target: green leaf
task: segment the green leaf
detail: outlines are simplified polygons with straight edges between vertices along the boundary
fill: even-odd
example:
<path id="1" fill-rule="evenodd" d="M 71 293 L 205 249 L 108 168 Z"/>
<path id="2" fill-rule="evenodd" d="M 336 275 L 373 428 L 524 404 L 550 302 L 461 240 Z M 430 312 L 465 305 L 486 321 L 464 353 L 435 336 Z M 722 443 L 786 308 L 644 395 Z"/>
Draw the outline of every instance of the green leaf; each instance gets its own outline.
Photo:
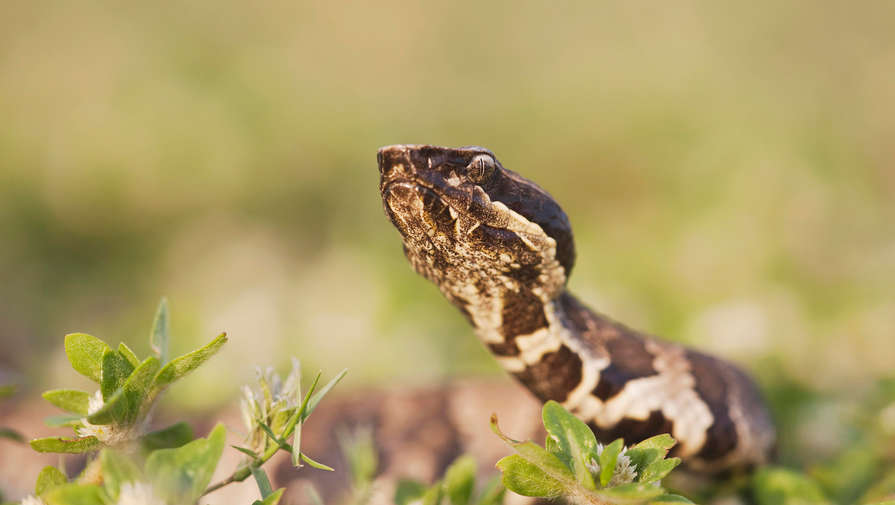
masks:
<path id="1" fill-rule="evenodd" d="M 117 500 L 123 483 L 130 482 L 140 481 L 140 471 L 132 459 L 126 455 L 109 449 L 101 451 L 100 458 L 102 473 L 103 485 L 107 493 L 113 500 Z"/>
<path id="2" fill-rule="evenodd" d="M 855 503 L 868 500 L 858 498 L 864 496 L 873 482 L 879 476 L 880 460 L 881 455 L 876 442 L 871 442 L 869 437 L 865 437 L 869 440 L 857 440 L 848 444 L 837 454 L 835 458 L 824 463 L 813 467 L 810 474 L 811 478 L 820 486 L 833 502 L 840 503 Z M 887 493 L 877 497 L 881 499 L 887 497 Z"/>
<path id="3" fill-rule="evenodd" d="M 97 450 L 101 448 L 103 444 L 94 436 L 78 438 L 73 439 L 58 437 L 49 437 L 30 440 L 30 444 L 33 449 L 38 452 L 62 453 L 77 454 Z"/>
<path id="4" fill-rule="evenodd" d="M 687 503 L 692 504 L 693 502 L 686 498 L 682 496 L 673 494 L 664 494 L 650 501 L 650 505 L 661 505 L 667 503 Z"/>
<path id="5" fill-rule="evenodd" d="M 302 413 L 301 420 L 302 422 L 307 419 L 326 394 L 339 382 L 344 378 L 348 371 L 348 368 L 344 369 L 336 376 L 315 394 L 311 398 L 306 408 Z"/>
<path id="6" fill-rule="evenodd" d="M 680 464 L 681 460 L 678 458 L 670 458 L 657 461 L 649 465 L 640 472 L 638 482 L 645 483 L 658 482 L 666 476 L 676 467 Z"/>
<path id="7" fill-rule="evenodd" d="M 551 437 L 557 444 L 559 451 L 557 455 L 574 473 L 577 481 L 587 489 L 596 489 L 592 474 L 586 464 L 589 459 L 597 457 L 596 452 L 597 443 L 592 430 L 583 422 L 570 413 L 558 403 L 551 400 L 544 405 L 542 412 L 543 423 L 546 430 Z"/>
<path id="8" fill-rule="evenodd" d="M 262 500 L 256 500 L 252 505 L 277 505 L 279 502 L 286 488 L 280 488 L 270 494 Z"/>
<path id="9" fill-rule="evenodd" d="M 123 342 L 118 345 L 118 352 L 127 359 L 130 364 L 134 367 L 139 366 L 140 361 L 136 354 Z"/>
<path id="10" fill-rule="evenodd" d="M 599 477 L 601 486 L 606 487 L 611 480 L 616 468 L 619 454 L 623 448 L 623 439 L 617 439 L 605 447 L 599 457 L 600 473 Z"/>
<path id="11" fill-rule="evenodd" d="M 318 462 L 308 457 L 305 453 L 301 453 L 301 459 L 309 465 L 315 468 L 322 470 L 330 471 L 334 471 L 334 469 L 324 464 Z"/>
<path id="12" fill-rule="evenodd" d="M 258 421 L 257 424 L 261 428 L 274 444 L 281 448 L 286 449 L 288 446 L 291 452 L 291 448 L 281 438 L 277 436 L 269 426 L 265 422 Z"/>
<path id="13" fill-rule="evenodd" d="M 192 441 L 194 437 L 192 428 L 188 423 L 180 422 L 164 428 L 144 435 L 140 440 L 141 446 L 146 452 L 150 452 L 161 449 L 165 449 L 176 448 Z"/>
<path id="14" fill-rule="evenodd" d="M 644 477 L 652 478 L 655 473 L 651 472 L 648 475 L 644 470 L 657 462 L 663 461 L 669 450 L 677 443 L 669 434 L 662 434 L 647 439 L 635 445 L 628 450 L 625 454 L 631 459 L 631 464 L 635 466 L 638 472 L 638 482 L 647 482 Z"/>
<path id="15" fill-rule="evenodd" d="M 41 498 L 46 505 L 104 505 L 106 502 L 103 489 L 96 485 L 82 485 L 69 483 L 52 489 L 45 493 Z"/>
<path id="16" fill-rule="evenodd" d="M 421 505 L 436 505 L 440 504 L 443 496 L 442 487 L 440 484 L 435 484 L 428 489 L 423 495 L 421 499 Z"/>
<path id="17" fill-rule="evenodd" d="M 4 386 L 0 386 L 0 399 L 10 396 L 11 396 L 15 393 L 16 389 L 16 387 L 12 385 L 2 385 Z"/>
<path id="18" fill-rule="evenodd" d="M 154 452 L 147 458 L 145 469 L 147 476 L 152 482 L 155 490 L 159 492 L 164 500 L 169 503 L 194 503 L 203 493 L 211 479 L 222 453 L 225 442 L 226 433 L 223 424 L 218 424 L 212 431 L 207 439 L 198 439 L 175 449 L 162 449 Z"/>
<path id="19" fill-rule="evenodd" d="M 638 448 L 630 448 L 625 454 L 629 457 L 632 465 L 634 465 L 638 472 L 638 481 L 642 479 L 642 470 L 654 463 L 663 460 L 665 453 L 663 450 L 656 448 Z"/>
<path id="20" fill-rule="evenodd" d="M 148 390 L 154 376 L 160 365 L 159 360 L 154 357 L 149 357 L 136 368 L 113 396 L 106 402 L 102 408 L 88 417 L 88 422 L 96 425 L 115 424 L 127 427 L 137 421 L 147 395 Z"/>
<path id="21" fill-rule="evenodd" d="M 393 500 L 396 505 L 408 505 L 423 496 L 426 491 L 426 486 L 419 482 L 406 479 L 403 479 L 398 482 Z"/>
<path id="22" fill-rule="evenodd" d="M 373 480 L 377 472 L 379 465 L 377 450 L 374 442 L 371 427 L 357 427 L 351 434 L 340 430 L 338 438 L 343 457 L 347 461 L 352 484 L 355 489 L 365 489 Z"/>
<path id="23" fill-rule="evenodd" d="M 58 390 L 50 390 L 43 393 L 42 397 L 55 406 L 63 410 L 82 416 L 86 416 L 88 412 L 89 397 L 89 393 L 76 390 L 56 389 Z"/>
<path id="24" fill-rule="evenodd" d="M 638 443 L 630 449 L 657 449 L 663 451 L 663 456 L 677 443 L 672 436 L 668 434 L 661 434 L 649 438 Z"/>
<path id="25" fill-rule="evenodd" d="M 103 354 L 109 349 L 108 345 L 100 339 L 84 333 L 74 333 L 65 336 L 64 346 L 68 358 L 73 368 L 78 372 L 87 377 L 95 382 L 100 383 L 101 379 L 102 361 Z"/>
<path id="26" fill-rule="evenodd" d="M 205 346 L 194 351 L 176 358 L 165 365 L 158 372 L 153 382 L 152 387 L 153 395 L 163 388 L 195 369 L 216 353 L 227 341 L 226 333 L 222 333 Z"/>
<path id="27" fill-rule="evenodd" d="M 443 480 L 444 490 L 452 505 L 468 505 L 475 483 L 475 477 L 477 466 L 475 460 L 470 456 L 462 456 L 453 462 L 447 469 Z"/>
<path id="28" fill-rule="evenodd" d="M 884 476 L 869 487 L 859 501 L 865 503 L 877 502 L 888 497 L 895 497 L 895 468 L 890 468 Z"/>
<path id="29" fill-rule="evenodd" d="M 158 306 L 150 336 L 150 344 L 157 357 L 163 365 L 168 359 L 169 335 L 169 327 L 168 306 L 167 299 L 163 297 Z"/>
<path id="30" fill-rule="evenodd" d="M 268 477 L 265 471 L 261 468 L 255 465 L 251 465 L 250 469 L 258 487 L 262 498 L 267 498 L 273 491 Z"/>
<path id="31" fill-rule="evenodd" d="M 110 349 L 104 353 L 102 360 L 101 393 L 104 401 L 106 401 L 124 384 L 135 368 L 124 355 L 115 350 Z"/>
<path id="32" fill-rule="evenodd" d="M 38 476 L 35 487 L 35 496 L 40 496 L 51 489 L 68 483 L 68 480 L 65 474 L 57 468 L 53 466 L 46 466 L 41 471 Z"/>
<path id="33" fill-rule="evenodd" d="M 44 422 L 47 426 L 54 427 L 77 427 L 82 425 L 81 420 L 84 416 L 76 414 L 69 414 L 67 415 L 58 415 L 45 418 Z"/>
<path id="34" fill-rule="evenodd" d="M 830 504 L 816 483 L 803 474 L 785 468 L 768 466 L 758 470 L 753 479 L 753 491 L 755 499 L 758 505 L 784 505 L 807 504 Z"/>
<path id="35" fill-rule="evenodd" d="M 549 475 L 538 467 L 518 455 L 510 455 L 499 460 L 496 465 L 502 472 L 502 483 L 508 489 L 520 495 L 533 497 L 554 498 L 561 496 L 568 488 L 565 484 Z"/>
<path id="36" fill-rule="evenodd" d="M 292 465 L 296 467 L 301 467 L 300 458 L 301 428 L 304 417 L 302 417 L 303 412 L 307 409 L 311 396 L 315 390 L 321 376 L 321 372 L 318 372 L 311 384 L 302 401 L 299 408 L 295 410 L 286 423 L 283 430 L 284 436 L 289 436 L 290 432 L 294 434 L 291 458 Z M 300 388 L 296 388 L 296 394 L 300 395 Z"/>
<path id="37" fill-rule="evenodd" d="M 291 462 L 294 467 L 301 467 L 300 458 L 301 434 L 302 425 L 298 421 L 300 415 L 300 411 L 306 408 L 307 400 L 316 384 L 316 378 L 314 384 L 305 397 L 305 401 L 302 401 L 301 388 L 301 370 L 299 361 L 293 357 L 292 362 L 295 375 L 296 384 L 295 389 L 295 403 L 302 406 L 292 414 L 284 427 L 284 436 L 289 437 L 288 431 L 292 430 L 293 438 L 292 445 Z"/>
<path id="38" fill-rule="evenodd" d="M 25 441 L 24 437 L 18 432 L 12 429 L 8 428 L 0 428 L 0 439 L 12 440 L 20 443 Z"/>
<path id="39" fill-rule="evenodd" d="M 570 469 L 559 457 L 543 448 L 531 442 L 522 442 L 514 440 L 506 436 L 499 428 L 496 415 L 492 414 L 491 421 L 491 427 L 493 431 L 507 443 L 513 447 L 521 457 L 538 467 L 546 474 L 568 486 L 575 484 L 575 476 Z"/>
<path id="40" fill-rule="evenodd" d="M 553 454 L 562 459 L 562 452 L 557 441 L 553 439 L 549 433 L 545 438 L 545 442 L 544 446 L 547 451 Z"/>
<path id="41" fill-rule="evenodd" d="M 664 490 L 660 487 L 649 484 L 635 483 L 629 483 L 604 489 L 598 490 L 596 495 L 616 501 L 644 501 L 659 497 L 664 494 Z"/>
<path id="42" fill-rule="evenodd" d="M 244 454 L 251 458 L 253 462 L 254 461 L 260 459 L 261 457 L 260 455 L 250 449 L 234 445 L 231 445 L 231 447 Z"/>
<path id="43" fill-rule="evenodd" d="M 506 489 L 501 483 L 499 475 L 491 479 L 485 486 L 479 498 L 477 505 L 501 505 L 503 502 Z"/>

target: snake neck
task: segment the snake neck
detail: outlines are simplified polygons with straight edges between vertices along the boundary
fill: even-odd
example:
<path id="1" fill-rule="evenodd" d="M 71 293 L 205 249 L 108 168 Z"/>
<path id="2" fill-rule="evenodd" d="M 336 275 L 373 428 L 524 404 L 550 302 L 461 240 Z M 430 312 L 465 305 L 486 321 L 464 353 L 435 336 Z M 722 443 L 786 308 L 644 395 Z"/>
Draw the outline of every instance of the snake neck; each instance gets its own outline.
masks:
<path id="1" fill-rule="evenodd" d="M 619 437 L 636 442 L 658 433 L 671 433 L 679 442 L 678 455 L 718 463 L 724 461 L 761 460 L 773 440 L 773 429 L 752 382 L 735 366 L 699 352 L 640 333 L 589 309 L 565 289 L 554 298 L 541 300 L 534 294 L 521 290 L 507 292 L 467 312 L 479 335 L 501 365 L 542 401 L 555 400 L 589 423 L 601 440 L 607 442 Z M 758 412 L 755 419 L 747 420 L 744 412 Z"/>
<path id="2" fill-rule="evenodd" d="M 575 297 L 564 289 L 555 297 L 543 299 L 530 290 L 506 290 L 495 295 L 482 297 L 475 306 L 467 305 L 461 308 L 476 329 L 477 334 L 503 368 L 515 376 L 542 401 L 555 400 L 573 409 L 583 396 L 591 392 L 586 383 L 589 370 L 601 370 L 610 364 L 608 354 L 588 338 L 588 333 L 602 334 L 612 331 L 615 323 L 594 314 L 581 305 Z"/>

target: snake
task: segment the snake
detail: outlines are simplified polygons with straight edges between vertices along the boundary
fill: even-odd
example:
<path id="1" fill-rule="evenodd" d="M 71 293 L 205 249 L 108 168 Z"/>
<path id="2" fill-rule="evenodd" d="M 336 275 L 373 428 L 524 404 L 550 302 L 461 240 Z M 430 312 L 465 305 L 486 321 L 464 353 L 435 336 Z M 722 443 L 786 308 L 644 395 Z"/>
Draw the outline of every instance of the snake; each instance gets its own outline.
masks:
<path id="1" fill-rule="evenodd" d="M 401 236 L 404 253 L 415 271 L 436 285 L 445 298 L 460 310 L 500 365 L 543 402 L 553 399 L 587 424 L 603 444 L 620 437 L 629 445 L 666 432 L 678 442 L 672 452 L 694 471 L 710 473 L 753 468 L 772 459 L 775 445 L 775 428 L 765 402 L 755 382 L 739 367 L 723 359 L 632 329 L 587 307 L 567 289 L 567 281 L 577 257 L 570 219 L 553 197 L 537 184 L 502 165 L 490 150 L 475 146 L 456 148 L 403 144 L 378 149 L 379 187 L 385 213 Z"/>

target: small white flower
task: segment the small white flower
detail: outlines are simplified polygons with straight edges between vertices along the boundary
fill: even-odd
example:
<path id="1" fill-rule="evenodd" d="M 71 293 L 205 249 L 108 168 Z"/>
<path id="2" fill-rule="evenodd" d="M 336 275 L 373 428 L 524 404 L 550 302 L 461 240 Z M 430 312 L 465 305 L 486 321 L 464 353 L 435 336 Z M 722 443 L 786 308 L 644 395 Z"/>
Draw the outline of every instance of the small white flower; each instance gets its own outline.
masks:
<path id="1" fill-rule="evenodd" d="M 610 487 L 633 482 L 637 475 L 636 466 L 632 464 L 629 456 L 625 455 L 627 448 L 623 447 L 619 454 L 614 471 L 608 486 Z M 587 467 L 595 476 L 599 474 L 601 470 L 599 464 L 596 460 L 592 459 L 585 463 Z M 598 457 L 602 454 L 604 447 L 601 443 L 597 443 L 596 452 Z"/>
<path id="2" fill-rule="evenodd" d="M 104 425 L 95 425 L 90 423 L 86 417 L 81 419 L 82 426 L 76 429 L 76 432 L 79 437 L 86 437 L 93 436 L 105 444 L 112 445 L 135 438 L 134 430 L 130 427 L 126 429 L 122 429 L 114 424 Z M 98 411 L 105 405 L 100 391 L 98 391 L 88 399 L 88 415 L 92 415 Z"/>
<path id="3" fill-rule="evenodd" d="M 636 466 L 632 464 L 629 456 L 625 455 L 626 449 L 623 448 L 618 458 L 613 476 L 609 483 L 610 487 L 633 482 L 637 475 Z"/>
<path id="4" fill-rule="evenodd" d="M 300 365 L 297 359 L 292 358 L 292 368 L 284 382 L 272 367 L 257 370 L 257 387 L 253 389 L 247 386 L 243 387 L 243 397 L 241 401 L 241 410 L 243 421 L 248 432 L 247 439 L 249 447 L 257 451 L 262 451 L 270 442 L 268 436 L 259 425 L 263 422 L 278 432 L 292 410 L 296 409 L 299 405 L 299 399 Z"/>
<path id="5" fill-rule="evenodd" d="M 141 482 L 127 482 L 121 485 L 118 501 L 115 505 L 165 505 L 165 503 L 155 495 L 153 489 L 149 484 Z"/>
<path id="6" fill-rule="evenodd" d="M 21 501 L 21 505 L 45 505 L 43 501 L 39 498 L 35 496 L 31 495 L 30 495 L 26 497 Z"/>
<path id="7" fill-rule="evenodd" d="M 99 411 L 104 405 L 104 401 L 100 390 L 97 390 L 94 395 L 90 396 L 88 400 L 88 415 L 91 415 Z"/>

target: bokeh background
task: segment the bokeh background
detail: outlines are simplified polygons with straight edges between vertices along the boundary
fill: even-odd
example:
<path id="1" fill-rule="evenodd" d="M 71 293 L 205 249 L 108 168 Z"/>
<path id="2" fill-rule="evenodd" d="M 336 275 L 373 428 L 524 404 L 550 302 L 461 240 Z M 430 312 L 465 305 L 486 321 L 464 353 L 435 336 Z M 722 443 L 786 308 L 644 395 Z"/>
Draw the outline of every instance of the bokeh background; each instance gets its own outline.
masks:
<path id="1" fill-rule="evenodd" d="M 217 0 L 178 2 L 9 2 L 0 19 L 0 369 L 31 392 L 77 382 L 60 351 L 63 334 L 80 330 L 145 351 L 152 312 L 163 294 L 171 300 L 175 352 L 186 351 L 226 330 L 233 340 L 218 358 L 172 392 L 169 406 L 195 415 L 234 401 L 239 384 L 251 380 L 255 365 L 284 365 L 293 354 L 310 370 L 351 369 L 343 391 L 373 384 L 435 384 L 454 377 L 501 374 L 458 314 L 433 287 L 410 271 L 378 198 L 375 152 L 383 144 L 486 145 L 509 167 L 539 182 L 563 204 L 576 230 L 579 259 L 569 286 L 589 304 L 637 328 L 724 354 L 750 367 L 782 406 L 795 390 L 833 396 L 862 390 L 895 369 L 895 3 L 779 1 L 720 3 L 708 1 L 660 2 L 242 2 Z M 825 426 L 836 416 L 834 406 L 786 418 L 816 447 L 837 443 Z"/>

